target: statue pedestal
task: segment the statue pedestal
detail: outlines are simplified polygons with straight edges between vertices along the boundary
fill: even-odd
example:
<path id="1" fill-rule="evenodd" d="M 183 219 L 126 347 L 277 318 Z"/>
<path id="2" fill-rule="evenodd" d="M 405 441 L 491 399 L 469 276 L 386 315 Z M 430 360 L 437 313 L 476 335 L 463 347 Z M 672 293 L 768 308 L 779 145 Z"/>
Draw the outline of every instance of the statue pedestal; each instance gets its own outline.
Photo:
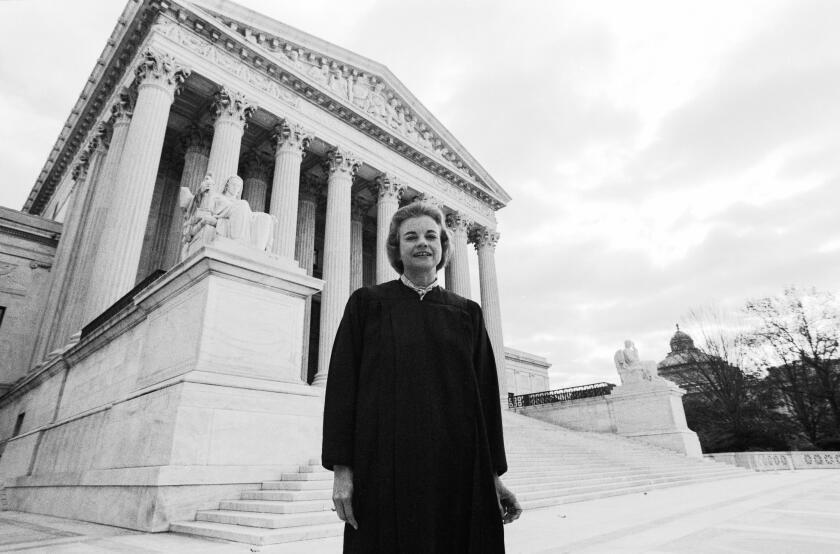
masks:
<path id="1" fill-rule="evenodd" d="M 702 451 L 696 434 L 687 427 L 682 400 L 685 391 L 672 382 L 657 377 L 652 381 L 642 381 L 615 387 L 609 397 L 616 432 L 620 435 L 641 440 L 650 444 L 679 452 L 691 457 L 702 457 Z"/>
<path id="2" fill-rule="evenodd" d="M 301 355 L 305 299 L 321 288 L 323 281 L 310 277 L 291 260 L 273 258 L 263 252 L 217 237 L 211 246 L 202 248 L 134 297 L 132 302 L 52 361 L 18 393 L 21 405 L 38 406 L 26 431 L 7 441 L 0 468 L 8 508 L 149 531 L 166 531 L 172 521 L 193 519 L 197 510 L 217 508 L 220 500 L 237 497 L 242 490 L 259 488 L 261 482 L 292 472 L 320 451 L 324 389 L 309 386 L 302 380 Z"/>

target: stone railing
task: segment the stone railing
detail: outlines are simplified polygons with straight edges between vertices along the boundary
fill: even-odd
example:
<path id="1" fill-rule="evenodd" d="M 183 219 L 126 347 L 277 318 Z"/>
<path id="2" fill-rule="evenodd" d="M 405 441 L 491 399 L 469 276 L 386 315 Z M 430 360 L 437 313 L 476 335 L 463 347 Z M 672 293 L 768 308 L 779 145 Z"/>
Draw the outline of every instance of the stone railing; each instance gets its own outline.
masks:
<path id="1" fill-rule="evenodd" d="M 840 451 L 785 451 L 781 452 L 750 452 L 705 454 L 705 457 L 718 461 L 758 471 L 800 470 L 811 469 L 840 469 Z"/>

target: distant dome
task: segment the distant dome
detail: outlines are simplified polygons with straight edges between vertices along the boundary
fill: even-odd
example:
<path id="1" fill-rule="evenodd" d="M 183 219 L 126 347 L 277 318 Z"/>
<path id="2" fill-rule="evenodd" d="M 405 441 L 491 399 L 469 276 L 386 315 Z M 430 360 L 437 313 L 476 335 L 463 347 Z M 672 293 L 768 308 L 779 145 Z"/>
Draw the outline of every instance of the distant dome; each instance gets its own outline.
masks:
<path id="1" fill-rule="evenodd" d="M 679 330 L 677 325 L 677 330 L 670 341 L 671 352 L 677 352 L 691 350 L 695 348 L 693 340 L 689 335 Z"/>
<path id="2" fill-rule="evenodd" d="M 670 341 L 671 352 L 666 355 L 666 358 L 657 364 L 658 368 L 666 378 L 669 378 L 668 373 L 675 370 L 701 362 L 710 360 L 712 358 L 695 347 L 693 340 L 687 333 L 679 330 L 679 326 L 677 326 L 677 330 Z"/>

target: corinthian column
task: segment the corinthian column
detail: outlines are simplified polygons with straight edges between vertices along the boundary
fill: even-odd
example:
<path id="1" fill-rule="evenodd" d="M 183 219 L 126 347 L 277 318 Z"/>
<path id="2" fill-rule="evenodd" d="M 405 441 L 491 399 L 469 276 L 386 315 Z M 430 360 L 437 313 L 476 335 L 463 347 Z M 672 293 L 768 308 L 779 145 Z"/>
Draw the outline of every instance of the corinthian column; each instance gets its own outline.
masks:
<path id="1" fill-rule="evenodd" d="M 246 123 L 257 107 L 248 102 L 243 94 L 222 87 L 215 95 L 211 108 L 214 118 L 214 133 L 208 163 L 207 172 L 211 173 L 220 192 L 227 179 L 237 174 L 241 145 L 241 141 Z"/>
<path id="2" fill-rule="evenodd" d="M 350 275 L 350 285 L 349 289 L 350 293 L 363 286 L 363 233 L 364 217 L 370 207 L 367 203 L 357 198 L 353 198 L 351 209 L 351 228 L 350 226 L 351 240 Z"/>
<path id="3" fill-rule="evenodd" d="M 452 213 L 446 216 L 446 224 L 450 233 L 451 249 L 451 258 L 446 270 L 445 278 L 448 289 L 465 298 L 471 298 L 468 258 L 468 232 L 472 222 L 460 214 Z"/>
<path id="4" fill-rule="evenodd" d="M 298 200 L 298 192 L 300 177 L 300 167 L 304 149 L 308 147 L 309 138 L 300 126 L 285 120 L 275 127 L 274 141 L 276 145 L 274 174 L 269 212 L 277 218 L 274 241 L 273 252 L 282 257 L 291 259 L 295 255 Z"/>
<path id="5" fill-rule="evenodd" d="M 176 91 L 190 72 L 179 65 L 167 54 L 146 50 L 141 63 L 134 72 L 138 84 L 138 93 L 133 117 L 114 182 L 107 224 L 103 231 L 106 235 L 105 246 L 106 254 L 102 260 L 97 260 L 99 269 L 105 276 L 101 293 L 104 307 L 110 305 L 134 286 L 144 238 L 146 223 L 148 217 L 155 185 L 169 112 Z"/>
<path id="6" fill-rule="evenodd" d="M 322 278 L 325 282 L 321 298 L 321 308 L 318 371 L 313 384 L 321 386 L 326 385 L 331 352 L 336 333 L 349 293 L 350 247 L 351 193 L 352 180 L 358 165 L 354 157 L 345 151 L 336 148 L 329 152 L 327 165 L 329 173 L 324 245 L 324 265 Z"/>
<path id="7" fill-rule="evenodd" d="M 297 211 L 297 234 L 295 244 L 295 258 L 308 275 L 312 277 L 314 265 L 315 232 L 317 201 L 320 190 L 313 180 L 305 178 L 300 192 Z M 307 382 L 309 363 L 309 352 L 311 317 L 311 296 L 307 296 L 305 301 L 301 369 L 302 381 Z"/>
<path id="8" fill-rule="evenodd" d="M 77 195 L 81 204 L 77 204 L 74 197 L 74 208 L 78 208 L 78 213 L 74 215 L 76 224 L 75 236 L 70 248 L 70 262 L 60 293 L 60 307 L 53 315 L 54 321 L 51 333 L 51 348 L 60 347 L 67 343 L 75 333 L 79 332 L 83 324 L 85 285 L 84 281 L 89 270 L 90 258 L 89 243 L 100 230 L 92 228 L 93 214 L 91 208 L 101 187 L 98 177 L 101 173 L 102 165 L 107 152 L 107 144 L 105 140 L 106 129 L 102 125 L 87 147 L 84 155 L 89 159 L 86 170 L 82 167 L 77 167 Z M 70 221 L 75 221 L 68 218 L 68 231 Z"/>
<path id="9" fill-rule="evenodd" d="M 267 169 L 264 161 L 254 152 L 250 152 L 245 161 L 242 198 L 247 201 L 253 212 L 266 212 L 266 198 L 268 189 L 267 178 Z"/>
<path id="10" fill-rule="evenodd" d="M 52 270 L 52 278 L 35 344 L 35 360 L 40 361 L 54 348 L 64 345 L 57 335 L 61 324 L 61 315 L 72 271 L 83 208 L 88 188 L 89 151 L 85 151 L 80 157 L 78 163 L 73 167 L 72 176 L 74 182 L 70 195 L 70 202 L 63 225 L 62 233 L 58 245 Z"/>
<path id="11" fill-rule="evenodd" d="M 472 233 L 471 238 L 474 243 L 478 256 L 481 303 L 487 330 L 493 348 L 498 378 L 501 399 L 506 401 L 507 391 L 504 344 L 503 340 L 502 323 L 495 262 L 495 248 L 499 238 L 499 233 L 484 229 L 478 229 Z"/>
<path id="12" fill-rule="evenodd" d="M 398 275 L 391 266 L 387 256 L 387 239 L 389 231 L 390 222 L 399 205 L 399 201 L 404 187 L 393 177 L 388 175 L 382 175 L 377 178 L 378 199 L 377 206 L 377 236 L 375 257 L 376 261 L 376 283 L 378 284 L 395 279 Z"/>
<path id="13" fill-rule="evenodd" d="M 107 268 L 110 253 L 103 248 L 107 243 L 104 237 L 104 232 L 108 219 L 108 215 L 112 202 L 114 183 L 127 137 L 132 115 L 130 101 L 128 95 L 122 95 L 112 108 L 112 127 L 110 144 L 97 180 L 99 184 L 90 209 L 91 215 L 88 226 L 91 230 L 91 238 L 83 247 L 82 256 L 89 261 L 82 275 L 85 290 L 83 303 L 84 307 L 82 320 L 84 326 L 101 313 L 107 305 L 103 290 L 106 274 L 96 268 Z"/>
<path id="14" fill-rule="evenodd" d="M 182 171 L 178 190 L 182 187 L 187 188 L 192 194 L 196 193 L 201 182 L 206 174 L 208 165 L 210 144 L 210 130 L 193 124 L 181 139 L 181 144 L 184 151 L 184 166 Z M 164 267 L 170 268 L 182 260 L 184 215 L 179 202 L 175 202 L 164 256 Z"/>

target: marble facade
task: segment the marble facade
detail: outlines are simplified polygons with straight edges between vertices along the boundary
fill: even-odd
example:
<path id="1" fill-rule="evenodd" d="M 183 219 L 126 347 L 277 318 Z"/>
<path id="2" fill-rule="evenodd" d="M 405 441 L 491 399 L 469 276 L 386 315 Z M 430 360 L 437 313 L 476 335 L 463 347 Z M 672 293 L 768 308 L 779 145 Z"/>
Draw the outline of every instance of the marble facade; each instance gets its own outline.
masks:
<path id="1" fill-rule="evenodd" d="M 0 346 L 14 354 L 2 360 L 0 398 L 0 473 L 10 507 L 155 531 L 238 488 L 248 487 L 317 453 L 322 398 L 332 341 L 347 298 L 354 288 L 395 278 L 382 248 L 390 217 L 399 206 L 422 197 L 443 209 L 456 248 L 445 282 L 454 292 L 471 297 L 468 256 L 477 255 L 481 299 L 502 385 L 506 364 L 494 253 L 499 237 L 494 213 L 511 198 L 384 66 L 226 1 L 131 0 L 126 7 L 26 202 L 23 214 L 0 213 L 0 226 L 30 226 L 27 245 L 3 245 L 0 272 L 11 249 L 18 248 L 32 271 L 12 274 L 22 285 L 4 318 L 16 326 L 18 339 Z M 209 208 L 204 199 L 221 198 L 231 175 L 242 177 L 241 197 L 267 231 L 263 247 L 231 234 L 228 211 Z M 0 273 L 0 301 L 5 301 L 7 277 Z M 238 190 L 222 207 L 239 206 Z"/>

